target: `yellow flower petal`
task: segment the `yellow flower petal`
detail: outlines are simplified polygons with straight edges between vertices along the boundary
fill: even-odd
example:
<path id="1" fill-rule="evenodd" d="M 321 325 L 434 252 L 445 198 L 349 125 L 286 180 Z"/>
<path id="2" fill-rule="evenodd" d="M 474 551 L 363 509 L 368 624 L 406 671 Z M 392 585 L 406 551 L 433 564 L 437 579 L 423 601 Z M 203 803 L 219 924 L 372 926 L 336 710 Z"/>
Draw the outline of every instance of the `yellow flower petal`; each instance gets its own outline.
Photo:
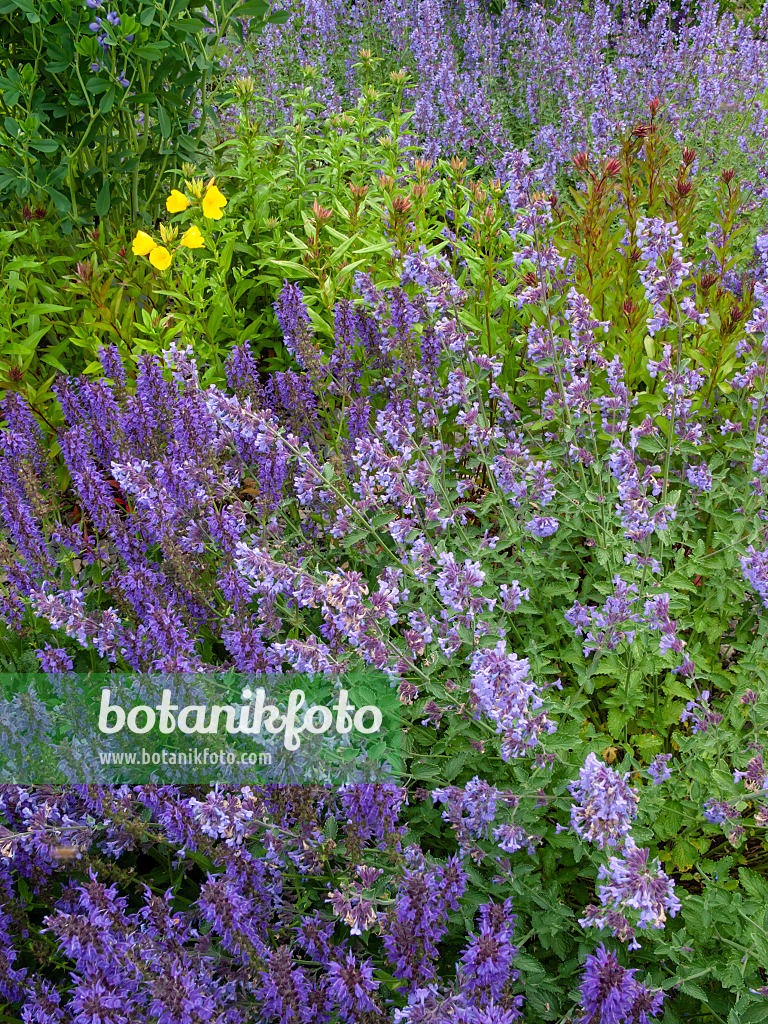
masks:
<path id="1" fill-rule="evenodd" d="M 164 247 L 160 246 L 156 246 L 149 255 L 150 263 L 157 269 L 162 271 L 168 268 L 172 260 L 170 252 Z"/>
<path id="2" fill-rule="evenodd" d="M 192 225 L 184 234 L 180 240 L 180 245 L 190 248 L 200 248 L 205 246 L 205 242 L 199 229 L 196 225 Z"/>
<path id="3" fill-rule="evenodd" d="M 173 189 L 166 201 L 166 208 L 168 212 L 175 213 L 183 211 L 189 207 L 190 203 L 187 197 L 178 190 Z"/>
<path id="4" fill-rule="evenodd" d="M 133 241 L 132 246 L 133 255 L 146 256 L 156 247 L 157 243 L 153 240 L 151 236 L 145 232 L 140 230 Z"/>
<path id="5" fill-rule="evenodd" d="M 210 185 L 202 201 L 202 211 L 204 216 L 208 219 L 219 220 L 222 216 L 222 209 L 228 202 L 226 198 L 215 185 Z"/>

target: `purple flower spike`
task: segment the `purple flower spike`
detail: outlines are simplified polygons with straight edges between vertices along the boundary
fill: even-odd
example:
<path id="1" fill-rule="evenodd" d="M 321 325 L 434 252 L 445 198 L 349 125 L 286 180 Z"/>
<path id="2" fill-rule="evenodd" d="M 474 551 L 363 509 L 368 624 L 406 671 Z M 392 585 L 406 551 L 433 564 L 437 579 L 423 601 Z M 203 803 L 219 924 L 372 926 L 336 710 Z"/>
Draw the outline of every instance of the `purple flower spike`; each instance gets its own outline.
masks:
<path id="1" fill-rule="evenodd" d="M 600 761 L 592 751 L 587 757 L 578 779 L 569 785 L 569 790 L 574 798 L 574 803 L 571 809 L 571 826 L 580 838 L 596 843 L 600 850 L 607 845 L 616 846 L 619 841 L 628 835 L 632 820 L 636 819 L 639 796 L 625 784 L 628 772 L 622 777 L 613 769 Z"/>
<path id="2" fill-rule="evenodd" d="M 615 953 L 607 952 L 602 942 L 593 954 L 587 957 L 581 988 L 583 1015 L 578 1020 L 578 1024 L 622 1024 L 626 1021 L 636 1021 L 640 1024 L 649 1024 L 650 1019 L 658 1016 L 665 996 L 662 990 L 649 990 L 635 980 L 636 971 L 621 966 Z"/>

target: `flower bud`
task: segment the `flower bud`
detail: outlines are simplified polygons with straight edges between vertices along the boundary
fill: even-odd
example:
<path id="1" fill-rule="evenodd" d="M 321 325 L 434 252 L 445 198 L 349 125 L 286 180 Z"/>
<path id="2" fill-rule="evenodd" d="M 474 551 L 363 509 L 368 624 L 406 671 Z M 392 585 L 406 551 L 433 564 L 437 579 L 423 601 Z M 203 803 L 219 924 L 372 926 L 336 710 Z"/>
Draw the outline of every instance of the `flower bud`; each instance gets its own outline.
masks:
<path id="1" fill-rule="evenodd" d="M 76 263 L 76 278 L 84 284 L 88 284 L 92 279 L 94 275 L 94 268 L 90 261 L 85 261 Z"/>
<path id="2" fill-rule="evenodd" d="M 695 150 L 692 149 L 686 146 L 683 150 L 682 155 L 682 160 L 685 166 L 690 166 L 693 162 L 695 158 Z"/>
<path id="3" fill-rule="evenodd" d="M 574 155 L 572 161 L 576 169 L 581 172 L 585 172 L 589 170 L 589 157 L 587 152 L 583 151 Z"/>
<path id="4" fill-rule="evenodd" d="M 451 158 L 450 167 L 457 181 L 461 183 L 464 179 L 467 163 L 466 159 L 459 160 L 455 156 Z"/>
<path id="5" fill-rule="evenodd" d="M 316 198 L 313 205 L 313 212 L 318 226 L 321 226 L 329 221 L 333 216 L 332 211 L 319 205 L 319 204 Z"/>
<path id="6" fill-rule="evenodd" d="M 202 197 L 203 191 L 203 180 L 200 178 L 195 178 L 191 180 L 185 180 L 185 185 L 190 195 L 199 202 Z"/>
<path id="7" fill-rule="evenodd" d="M 237 78 L 234 84 L 234 90 L 237 96 L 242 100 L 246 100 L 252 96 L 255 90 L 255 85 L 253 79 L 249 76 L 242 76 Z"/>

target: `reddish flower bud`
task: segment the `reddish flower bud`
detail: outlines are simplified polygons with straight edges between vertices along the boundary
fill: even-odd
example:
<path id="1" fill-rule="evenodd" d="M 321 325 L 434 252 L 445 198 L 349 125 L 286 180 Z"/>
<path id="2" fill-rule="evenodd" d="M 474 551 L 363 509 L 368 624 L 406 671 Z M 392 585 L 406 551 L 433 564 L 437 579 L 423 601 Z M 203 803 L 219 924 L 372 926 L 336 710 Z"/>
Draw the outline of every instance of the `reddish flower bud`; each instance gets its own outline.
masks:
<path id="1" fill-rule="evenodd" d="M 586 151 L 575 154 L 572 158 L 572 162 L 578 171 L 585 172 L 589 170 L 589 158 L 588 153 Z"/>
<path id="2" fill-rule="evenodd" d="M 631 250 L 629 255 L 631 261 L 635 262 L 639 260 L 641 256 L 641 250 L 635 245 Z"/>
<path id="3" fill-rule="evenodd" d="M 318 225 L 322 225 L 328 222 L 332 217 L 332 211 L 319 205 L 318 201 L 315 198 L 313 205 L 313 212 Z"/>
<path id="4" fill-rule="evenodd" d="M 25 204 L 21 211 L 24 221 L 28 221 L 32 219 L 33 214 L 31 209 L 29 205 Z"/>
<path id="5" fill-rule="evenodd" d="M 463 179 L 464 173 L 466 171 L 467 163 L 466 158 L 460 160 L 454 156 L 451 158 L 450 165 L 451 169 L 459 180 Z"/>
<path id="6" fill-rule="evenodd" d="M 94 275 L 94 267 L 90 261 L 86 261 L 82 262 L 78 262 L 76 266 L 76 276 L 82 283 L 86 284 L 91 281 Z"/>
<path id="7" fill-rule="evenodd" d="M 682 159 L 685 166 L 690 166 L 695 158 L 695 150 L 692 149 L 686 146 L 683 150 L 682 155 Z"/>
<path id="8" fill-rule="evenodd" d="M 610 159 L 609 159 L 605 166 L 605 170 L 604 172 L 607 177 L 611 177 L 617 175 L 621 168 L 621 161 L 615 157 Z"/>
<path id="9" fill-rule="evenodd" d="M 733 178 L 735 173 L 734 169 L 730 169 L 723 171 L 721 176 L 723 181 L 727 184 L 731 182 Z"/>
<path id="10" fill-rule="evenodd" d="M 678 180 L 677 185 L 677 194 L 681 197 L 688 195 L 691 191 L 692 186 L 691 186 L 690 182 Z"/>
<path id="11" fill-rule="evenodd" d="M 702 290 L 705 294 L 718 279 L 716 274 L 708 273 L 702 276 L 700 284 Z"/>
<path id="12" fill-rule="evenodd" d="M 650 101 L 649 106 L 650 113 L 652 118 L 654 118 L 659 108 L 660 102 L 658 98 L 655 98 Z"/>

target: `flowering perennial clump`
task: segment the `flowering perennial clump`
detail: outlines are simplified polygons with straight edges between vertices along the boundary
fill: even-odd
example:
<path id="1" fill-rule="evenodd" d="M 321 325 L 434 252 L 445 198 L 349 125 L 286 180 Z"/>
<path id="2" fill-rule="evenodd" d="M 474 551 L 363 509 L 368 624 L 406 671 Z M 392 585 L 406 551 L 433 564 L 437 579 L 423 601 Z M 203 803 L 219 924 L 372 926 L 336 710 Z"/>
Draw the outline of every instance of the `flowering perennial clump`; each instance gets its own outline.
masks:
<path id="1" fill-rule="evenodd" d="M 337 691 L 351 672 L 398 706 L 402 772 L 382 782 L 241 785 L 227 767 L 207 786 L 81 785 L 70 761 L 81 737 L 50 744 L 45 763 L 63 786 L 0 786 L 0 995 L 25 1022 L 312 1022 L 649 1024 L 661 1017 L 759 1021 L 766 992 L 762 927 L 768 777 L 764 766 L 768 434 L 765 417 L 768 239 L 758 203 L 765 196 L 764 15 L 739 28 L 708 2 L 671 11 L 509 4 L 493 19 L 479 0 L 393 0 L 351 5 L 340 0 L 280 0 L 284 25 L 242 29 L 255 69 L 234 43 L 222 64 L 237 75 L 237 158 L 206 182 L 187 166 L 164 206 L 175 222 L 135 233 L 131 251 L 165 273 L 184 247 L 208 252 L 183 266 L 183 289 L 143 298 L 172 298 L 184 341 L 135 340 L 123 324 L 84 374 L 55 378 L 51 414 L 26 367 L 10 375 L 0 401 L 0 669 L 42 670 L 61 701 L 89 669 L 147 673 L 147 702 L 158 673 L 308 674 Z M 53 723 L 46 704 L 27 686 L 0 701 L 0 752 L 15 765 Z M 90 45 L 125 89 L 114 47 L 130 26 L 99 0 L 87 0 Z M 727 147 L 732 116 L 743 161 L 704 189 L 704 172 Z M 97 297 L 94 264 L 78 264 L 77 281 Z M 231 317 L 226 356 L 218 333 L 221 310 Z M 181 310 L 211 291 L 211 313 Z M 217 34 L 229 15 L 197 11 Z M 525 150 L 511 143 L 510 124 L 527 136 Z M 246 209 L 244 241 L 233 222 Z"/>

